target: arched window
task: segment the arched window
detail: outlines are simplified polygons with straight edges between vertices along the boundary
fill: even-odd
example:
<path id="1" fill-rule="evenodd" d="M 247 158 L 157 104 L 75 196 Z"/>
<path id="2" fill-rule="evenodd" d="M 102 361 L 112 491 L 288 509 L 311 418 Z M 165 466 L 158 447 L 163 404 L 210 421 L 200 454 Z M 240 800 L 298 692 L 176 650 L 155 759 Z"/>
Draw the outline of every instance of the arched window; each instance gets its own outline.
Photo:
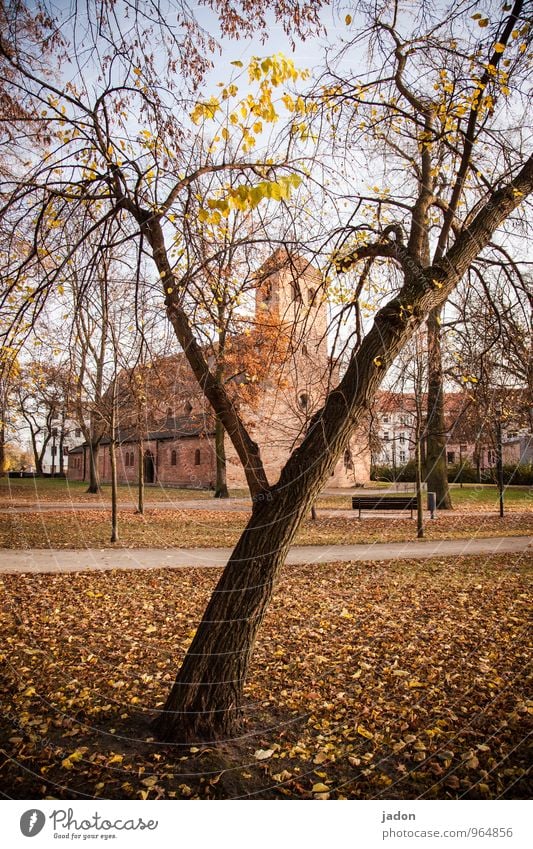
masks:
<path id="1" fill-rule="evenodd" d="M 314 303 L 313 302 L 315 297 L 315 289 L 309 287 L 308 292 L 308 302 L 310 305 Z"/>
<path id="2" fill-rule="evenodd" d="M 195 452 L 195 457 L 194 464 L 196 465 L 200 465 L 201 461 L 201 453 L 200 449 L 196 449 Z"/>
<path id="3" fill-rule="evenodd" d="M 132 468 L 135 464 L 135 456 L 133 451 L 131 451 L 130 454 L 130 462 L 129 464 Z"/>
<path id="4" fill-rule="evenodd" d="M 306 410 L 308 405 L 309 399 L 307 393 L 300 393 L 298 401 L 299 405 L 302 410 Z"/>
<path id="5" fill-rule="evenodd" d="M 171 464 L 172 466 L 176 466 L 177 464 L 177 454 L 176 450 L 172 450 L 171 455 Z"/>
<path id="6" fill-rule="evenodd" d="M 184 409 L 186 414 L 190 414 L 191 413 L 193 408 L 192 405 L 189 400 L 186 400 L 184 404 Z"/>
<path id="7" fill-rule="evenodd" d="M 126 452 L 125 455 L 125 466 L 128 467 L 129 465 L 129 452 Z"/>

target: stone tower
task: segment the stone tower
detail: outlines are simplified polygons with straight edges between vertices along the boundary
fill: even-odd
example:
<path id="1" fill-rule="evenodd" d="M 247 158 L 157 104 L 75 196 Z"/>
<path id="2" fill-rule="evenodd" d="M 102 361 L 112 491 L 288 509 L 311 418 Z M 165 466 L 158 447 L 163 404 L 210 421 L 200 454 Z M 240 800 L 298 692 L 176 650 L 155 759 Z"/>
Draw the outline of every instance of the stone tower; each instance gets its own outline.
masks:
<path id="1" fill-rule="evenodd" d="M 293 340 L 293 351 L 322 361 L 325 367 L 328 358 L 327 343 L 328 310 L 322 276 L 318 270 L 302 257 L 288 254 L 284 249 L 278 249 L 263 265 L 257 273 L 259 284 L 256 290 L 256 315 L 269 314 L 282 324 L 286 326 Z"/>

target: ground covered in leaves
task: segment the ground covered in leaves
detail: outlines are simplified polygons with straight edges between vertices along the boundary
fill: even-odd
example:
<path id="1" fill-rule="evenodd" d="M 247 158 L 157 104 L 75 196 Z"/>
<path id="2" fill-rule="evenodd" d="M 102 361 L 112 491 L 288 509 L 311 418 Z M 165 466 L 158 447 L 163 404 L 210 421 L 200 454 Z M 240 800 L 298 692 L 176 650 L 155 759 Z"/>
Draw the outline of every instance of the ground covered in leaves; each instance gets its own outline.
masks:
<path id="1" fill-rule="evenodd" d="M 119 546 L 128 548 L 213 547 L 234 546 L 245 525 L 249 514 L 245 512 L 226 512 L 187 509 L 183 510 L 149 510 L 144 517 L 125 510 L 119 516 Z M 0 514 L 0 548 L 28 549 L 33 548 L 100 548 L 109 546 L 110 533 L 109 512 L 101 510 L 45 511 L 41 513 L 26 513 Z M 367 514 L 360 521 L 354 513 L 335 515 L 333 510 L 326 515 L 319 514 L 317 521 L 307 520 L 297 535 L 296 545 L 317 545 L 408 541 L 416 538 L 416 523 L 406 512 L 379 517 Z M 488 536 L 522 535 L 533 532 L 533 512 L 509 511 L 504 518 L 456 513 L 440 513 L 435 521 L 427 519 L 425 533 L 427 539 L 466 538 Z"/>
<path id="2" fill-rule="evenodd" d="M 180 747 L 154 741 L 149 723 L 165 697 L 217 577 L 217 570 L 190 569 L 48 575 L 3 576 L 3 656 L 1 792 L 15 798 L 336 798 L 525 798 L 529 793 L 526 744 L 533 708 L 528 692 L 530 577 L 525 556 L 499 556 L 312 566 L 285 568 L 260 635 L 246 692 L 242 736 L 225 743 Z"/>

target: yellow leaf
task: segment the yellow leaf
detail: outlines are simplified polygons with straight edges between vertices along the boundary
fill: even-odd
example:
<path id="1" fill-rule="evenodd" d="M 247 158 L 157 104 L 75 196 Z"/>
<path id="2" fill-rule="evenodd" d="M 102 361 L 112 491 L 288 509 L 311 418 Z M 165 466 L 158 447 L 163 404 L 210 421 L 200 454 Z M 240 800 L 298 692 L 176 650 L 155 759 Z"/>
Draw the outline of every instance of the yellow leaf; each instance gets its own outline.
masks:
<path id="1" fill-rule="evenodd" d="M 313 785 L 312 790 L 313 793 L 328 793 L 330 789 L 328 786 L 323 783 L 320 782 Z"/>
<path id="2" fill-rule="evenodd" d="M 233 60 L 230 64 L 236 67 L 242 68 L 243 66 L 243 62 L 239 60 Z"/>
<path id="3" fill-rule="evenodd" d="M 109 766 L 116 763 L 122 763 L 123 759 L 123 755 L 114 754 L 108 761 L 107 764 Z"/>
<path id="4" fill-rule="evenodd" d="M 374 736 L 373 733 L 368 730 L 361 725 L 358 725 L 356 731 L 357 729 L 357 733 L 367 739 L 373 739 Z"/>
<path id="5" fill-rule="evenodd" d="M 499 54 L 503 53 L 505 49 L 505 45 L 499 42 L 494 45 L 494 52 L 498 53 Z"/>
<path id="6" fill-rule="evenodd" d="M 347 14 L 345 17 L 345 22 L 347 27 L 348 26 L 352 23 L 352 19 L 351 15 Z"/>

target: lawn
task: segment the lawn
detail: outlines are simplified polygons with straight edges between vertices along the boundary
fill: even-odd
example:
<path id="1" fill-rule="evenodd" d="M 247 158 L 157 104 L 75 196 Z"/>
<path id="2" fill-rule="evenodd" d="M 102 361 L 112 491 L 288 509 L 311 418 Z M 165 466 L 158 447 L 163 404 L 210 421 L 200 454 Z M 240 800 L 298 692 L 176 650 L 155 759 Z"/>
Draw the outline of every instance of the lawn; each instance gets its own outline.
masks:
<path id="1" fill-rule="evenodd" d="M 93 503 L 96 507 L 110 504 L 111 490 L 110 485 L 104 485 L 100 494 L 87 494 L 87 482 L 67 481 L 58 478 L 10 479 L 0 477 L 0 506 L 14 506 L 40 502 Z M 477 510 L 486 510 L 493 511 L 498 509 L 498 489 L 492 485 L 465 484 L 463 488 L 455 484 L 451 486 L 454 508 L 460 511 Z M 145 502 L 176 502 L 186 500 L 213 500 L 213 493 L 205 490 L 181 489 L 159 485 L 150 485 L 145 488 Z M 533 510 L 533 487 L 512 486 L 506 488 L 505 497 L 506 506 L 510 509 Z M 345 493 L 325 494 L 319 497 L 316 507 L 335 509 L 349 509 L 351 505 L 351 490 Z M 137 502 L 136 486 L 120 485 L 118 489 L 119 500 L 123 506 L 135 506 Z M 233 498 L 246 498 L 250 495 L 246 489 L 235 489 L 230 491 Z M 372 483 L 364 490 L 377 489 L 385 493 L 386 485 Z"/>
<path id="2" fill-rule="evenodd" d="M 2 477 L 0 481 L 0 505 L 13 505 L 40 502 L 94 503 L 96 506 L 111 503 L 111 486 L 106 484 L 102 486 L 101 492 L 97 494 L 87 493 L 87 482 L 69 481 L 58 478 L 10 478 Z M 213 493 L 205 490 L 180 489 L 171 487 L 165 488 L 158 485 L 145 486 L 145 500 L 150 501 L 167 501 L 209 499 L 213 497 Z M 137 504 L 137 490 L 135 486 L 119 485 L 118 490 L 119 501 L 132 505 Z M 244 491 L 235 491 L 235 495 L 244 494 Z"/>
<path id="3" fill-rule="evenodd" d="M 234 545 L 246 523 L 248 513 L 243 511 L 222 513 L 215 510 L 148 510 L 143 518 L 130 510 L 120 512 L 119 522 L 120 546 L 129 548 L 202 547 L 224 547 Z M 109 510 L 62 511 L 48 510 L 41 513 L 24 513 L 0 514 L 0 548 L 100 548 L 109 546 L 110 530 Z M 416 538 L 416 523 L 407 513 L 394 514 L 380 518 L 368 514 L 360 521 L 355 514 L 321 516 L 319 511 L 318 519 L 305 521 L 296 538 L 296 544 L 315 545 L 404 541 Z M 440 513 L 435 521 L 426 521 L 426 539 L 467 538 L 483 536 L 523 535 L 533 532 L 533 512 L 511 512 L 502 519 L 482 514 Z"/>
<path id="4" fill-rule="evenodd" d="M 259 636 L 245 698 L 242 737 L 221 743 L 182 747 L 155 742 L 148 722 L 162 704 L 217 577 L 217 570 L 189 570 L 3 576 L 3 656 L 6 673 L 2 690 L 2 744 L 6 753 L 0 771 L 1 792 L 15 798 L 297 798 L 472 798 L 527 798 L 532 789 L 527 780 L 526 736 L 531 727 L 532 702 L 528 700 L 527 665 L 532 651 L 526 627 L 530 610 L 530 577 L 524 556 L 501 556 L 309 566 L 284 569 Z"/>

